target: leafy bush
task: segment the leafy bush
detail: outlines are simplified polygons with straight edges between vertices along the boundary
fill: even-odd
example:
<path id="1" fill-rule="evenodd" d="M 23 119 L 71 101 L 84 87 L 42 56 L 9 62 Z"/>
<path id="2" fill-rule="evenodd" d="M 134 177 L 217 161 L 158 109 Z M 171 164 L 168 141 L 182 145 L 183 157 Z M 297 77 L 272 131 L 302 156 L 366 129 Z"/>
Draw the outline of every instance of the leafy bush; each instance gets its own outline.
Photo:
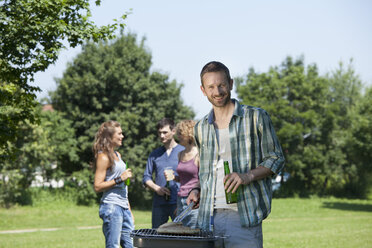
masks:
<path id="1" fill-rule="evenodd" d="M 31 204 L 31 198 L 29 195 L 28 191 L 23 188 L 20 183 L 22 176 L 19 172 L 19 170 L 2 170 L 0 177 L 0 206 L 3 207 L 9 208 L 16 203 L 20 203 L 22 205 Z"/>
<path id="2" fill-rule="evenodd" d="M 65 181 L 65 190 L 73 195 L 75 200 L 78 205 L 84 205 L 89 206 L 93 204 L 98 202 L 100 197 L 93 189 L 94 175 L 91 170 L 87 169 L 83 169 L 83 170 L 75 172 Z"/>

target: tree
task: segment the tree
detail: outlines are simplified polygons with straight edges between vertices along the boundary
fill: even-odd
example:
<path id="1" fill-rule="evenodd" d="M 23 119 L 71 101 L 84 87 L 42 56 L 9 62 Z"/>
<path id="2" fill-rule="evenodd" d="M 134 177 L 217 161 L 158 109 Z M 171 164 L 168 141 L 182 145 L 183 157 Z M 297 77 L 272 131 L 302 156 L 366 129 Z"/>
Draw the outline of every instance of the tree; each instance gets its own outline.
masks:
<path id="1" fill-rule="evenodd" d="M 90 7 L 89 0 L 56 0 L 52 1 L 46 0 L 2 0 L 0 4 L 0 91 L 1 95 L 0 102 L 0 161 L 8 158 L 12 153 L 7 145 L 7 141 L 14 141 L 22 121 L 27 120 L 34 124 L 35 118 L 33 109 L 35 105 L 35 93 L 40 88 L 31 86 L 28 82 L 33 81 L 33 77 L 36 72 L 43 71 L 57 60 L 59 51 L 64 48 L 64 41 L 72 47 L 82 44 L 86 40 L 97 41 L 103 39 L 110 39 L 114 37 L 114 33 L 118 26 L 125 27 L 121 21 L 106 26 L 98 27 L 90 20 Z M 94 2 L 98 5 L 102 1 L 98 0 Z M 122 19 L 126 18 L 125 14 Z"/>
<path id="2" fill-rule="evenodd" d="M 77 150 L 77 143 L 74 137 L 74 131 L 71 126 L 71 121 L 64 119 L 57 111 L 42 111 L 39 104 L 34 113 L 40 120 L 39 124 L 32 123 L 26 120 L 24 125 L 20 126 L 20 136 L 16 139 L 14 143 L 8 144 L 11 149 L 15 150 L 16 160 L 8 160 L 0 165 L 1 176 L 0 181 L 0 205 L 11 206 L 14 202 L 23 203 L 27 203 L 28 196 L 27 191 L 35 177 L 35 172 L 39 172 L 45 181 L 49 182 L 53 179 L 60 179 L 64 173 L 61 169 L 66 166 L 74 162 L 78 161 Z"/>
<path id="3" fill-rule="evenodd" d="M 343 190 L 349 178 L 355 174 L 354 166 L 347 162 L 347 156 L 344 151 L 345 147 L 340 132 L 346 126 L 340 126 L 350 117 L 348 114 L 340 115 L 339 109 L 341 104 L 333 102 L 341 96 L 347 96 L 349 102 L 353 101 L 353 92 L 358 92 L 357 85 L 353 86 L 337 79 L 332 84 L 327 77 L 319 75 L 316 65 L 310 65 L 305 68 L 303 58 L 298 59 L 294 61 L 291 57 L 287 57 L 280 67 L 271 67 L 267 73 L 256 73 L 252 68 L 246 77 L 237 79 L 237 92 L 243 103 L 264 108 L 271 114 L 274 125 L 286 156 L 286 169 L 291 173 L 291 178 L 283 188 L 289 195 L 297 194 L 301 195 L 318 194 L 331 194 Z M 343 72 L 338 76 L 347 77 Z M 347 102 L 342 102 L 345 106 L 349 106 Z M 340 89 L 349 89 L 343 91 Z"/>
<path id="4" fill-rule="evenodd" d="M 333 116 L 334 125 L 332 130 L 330 130 L 331 138 L 331 143 L 334 144 L 341 149 L 341 153 L 344 155 L 345 159 L 344 163 L 340 165 L 345 172 L 346 177 L 343 178 L 344 187 L 333 192 L 334 194 L 339 195 L 357 197 L 363 197 L 366 187 L 359 187 L 355 190 L 351 190 L 352 186 L 350 185 L 361 185 L 364 177 L 365 173 L 360 174 L 364 169 L 365 165 L 360 166 L 361 159 L 355 156 L 355 150 L 353 150 L 353 146 L 356 142 L 356 138 L 355 133 L 363 122 L 363 117 L 359 111 L 358 107 L 362 98 L 362 82 L 356 74 L 352 66 L 352 59 L 346 68 L 341 61 L 338 68 L 327 75 L 327 79 L 330 85 L 328 97 L 328 103 L 329 109 Z"/>
<path id="5" fill-rule="evenodd" d="M 348 157 L 348 162 L 352 164 L 356 171 L 355 175 L 348 180 L 346 189 L 349 196 L 364 198 L 370 197 L 372 192 L 372 181 L 370 180 L 372 175 L 372 146 L 371 142 L 372 138 L 372 86 L 366 89 L 365 93 L 357 103 L 352 117 L 349 131 L 346 136 L 347 137 L 345 150 Z"/>
<path id="6" fill-rule="evenodd" d="M 123 158 L 134 172 L 136 182 L 130 185 L 134 193 L 131 201 L 139 200 L 143 202 L 142 174 L 149 154 L 154 148 L 160 145 L 156 133 L 156 122 L 165 116 L 176 120 L 193 118 L 194 114 L 190 108 L 184 105 L 180 95 L 182 86 L 175 81 L 170 81 L 168 76 L 159 72 L 151 72 L 151 55 L 145 48 L 143 39 L 138 45 L 136 34 L 123 35 L 111 43 L 107 42 L 102 42 L 98 44 L 88 43 L 84 46 L 82 51 L 67 68 L 62 78 L 57 81 L 57 90 L 51 94 L 51 101 L 55 109 L 63 113 L 65 117 L 72 121 L 76 134 L 78 145 L 81 149 L 79 153 L 80 163 L 72 166 L 65 171 L 72 172 L 86 168 L 93 158 L 91 149 L 95 133 L 102 122 L 112 119 L 120 122 L 124 133 L 123 147 L 120 148 Z"/>

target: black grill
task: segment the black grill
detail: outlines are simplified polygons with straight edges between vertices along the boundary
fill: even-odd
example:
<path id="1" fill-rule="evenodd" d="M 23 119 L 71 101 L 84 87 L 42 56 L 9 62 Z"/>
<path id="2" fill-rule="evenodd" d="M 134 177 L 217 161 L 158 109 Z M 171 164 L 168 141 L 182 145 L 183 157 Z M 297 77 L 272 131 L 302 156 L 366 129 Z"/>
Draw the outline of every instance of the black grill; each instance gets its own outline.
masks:
<path id="1" fill-rule="evenodd" d="M 178 234 L 161 234 L 157 233 L 156 229 L 138 229 L 140 230 L 135 230 L 130 234 L 133 238 L 134 246 L 141 248 L 166 248 L 170 247 L 185 248 L 210 248 L 214 247 L 214 241 L 217 240 L 217 237 L 213 236 L 213 233 L 201 231 L 197 234 L 190 235 Z"/>

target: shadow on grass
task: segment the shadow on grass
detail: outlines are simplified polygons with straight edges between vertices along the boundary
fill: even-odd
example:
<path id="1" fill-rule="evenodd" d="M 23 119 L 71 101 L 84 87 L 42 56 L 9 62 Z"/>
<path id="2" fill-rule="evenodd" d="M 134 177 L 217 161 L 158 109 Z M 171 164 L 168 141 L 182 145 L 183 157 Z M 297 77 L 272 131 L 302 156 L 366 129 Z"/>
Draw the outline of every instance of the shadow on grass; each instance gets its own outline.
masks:
<path id="1" fill-rule="evenodd" d="M 339 202 L 324 202 L 322 207 L 324 208 L 328 208 L 341 210 L 354 211 L 372 212 L 372 204 L 359 204 L 355 203 Z"/>

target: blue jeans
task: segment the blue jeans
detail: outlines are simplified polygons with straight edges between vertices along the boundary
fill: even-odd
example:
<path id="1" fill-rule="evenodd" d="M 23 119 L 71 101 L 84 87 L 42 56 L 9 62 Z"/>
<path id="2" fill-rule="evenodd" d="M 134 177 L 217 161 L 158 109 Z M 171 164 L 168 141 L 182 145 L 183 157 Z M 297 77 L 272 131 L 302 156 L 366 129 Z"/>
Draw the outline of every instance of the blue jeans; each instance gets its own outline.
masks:
<path id="1" fill-rule="evenodd" d="M 134 225 L 130 209 L 126 209 L 114 204 L 108 204 L 104 203 L 100 205 L 99 212 L 99 216 L 103 221 L 103 225 L 102 229 L 105 237 L 106 248 L 119 248 L 120 246 L 124 248 L 133 248 L 133 244 L 132 240 L 130 236 L 131 231 L 134 229 Z"/>
<path id="2" fill-rule="evenodd" d="M 157 228 L 168 221 L 169 217 L 171 217 L 172 221 L 175 217 L 175 211 L 177 207 L 177 205 L 175 204 L 165 204 L 163 205 L 157 206 L 153 206 L 152 213 L 152 228 Z"/>
<path id="3" fill-rule="evenodd" d="M 195 210 L 191 210 L 191 211 L 182 221 L 183 225 L 192 228 L 196 228 L 196 226 L 198 215 L 198 209 L 193 209 Z M 177 215 L 179 215 L 183 210 L 187 208 L 188 205 L 187 205 L 186 201 L 187 197 L 178 197 L 177 200 Z"/>
<path id="4" fill-rule="evenodd" d="M 222 248 L 226 247 L 231 248 L 262 248 L 263 246 L 262 223 L 252 227 L 242 227 L 240 223 L 240 217 L 238 211 L 231 210 L 225 209 L 218 209 L 214 211 L 214 234 L 217 236 L 225 236 L 226 238 L 217 240 L 215 243 L 215 248 Z"/>

